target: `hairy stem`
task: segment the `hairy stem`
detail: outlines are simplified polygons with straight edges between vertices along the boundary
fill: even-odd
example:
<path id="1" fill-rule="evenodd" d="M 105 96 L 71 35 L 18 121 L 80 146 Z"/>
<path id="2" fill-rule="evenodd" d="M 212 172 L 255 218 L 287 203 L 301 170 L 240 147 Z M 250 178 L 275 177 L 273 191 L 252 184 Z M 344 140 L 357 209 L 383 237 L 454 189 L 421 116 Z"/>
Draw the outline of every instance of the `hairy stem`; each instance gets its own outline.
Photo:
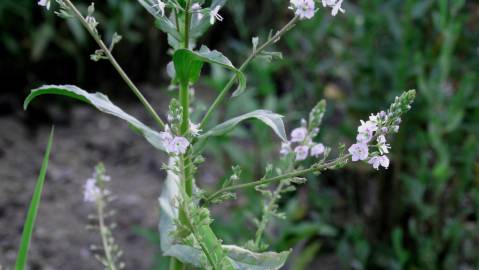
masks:
<path id="1" fill-rule="evenodd" d="M 153 118 L 159 126 L 163 129 L 165 125 L 163 121 L 143 95 L 141 92 L 131 80 L 116 60 L 111 53 L 109 49 L 101 39 L 99 35 L 89 26 L 86 20 L 73 3 L 69 0 L 65 0 L 65 1 L 74 13 L 74 14 L 81 23 L 87 30 L 102 50 L 112 65 L 132 91 L 137 97 L 143 105 L 148 112 Z"/>
<path id="2" fill-rule="evenodd" d="M 102 198 L 98 201 L 97 208 L 98 220 L 103 249 L 106 261 L 106 266 L 108 270 L 116 270 L 117 268 L 115 265 L 115 263 L 112 252 L 112 248 L 110 244 L 109 237 L 110 232 L 108 228 L 105 223 L 104 213 L 105 203 Z"/>
<path id="3" fill-rule="evenodd" d="M 255 240 L 255 244 L 256 248 L 260 249 L 261 239 L 263 234 L 266 228 L 269 217 L 270 214 L 274 206 L 279 198 L 279 196 L 283 188 L 285 182 L 281 182 L 275 190 L 271 199 L 262 217 L 262 219 L 258 227 L 256 234 Z"/>
<path id="4" fill-rule="evenodd" d="M 215 192 L 211 195 L 204 201 L 210 202 L 225 192 L 252 187 L 269 184 L 292 178 L 297 177 L 303 176 L 309 173 L 318 172 L 329 169 L 333 168 L 341 162 L 345 161 L 352 155 L 348 154 L 343 156 L 342 156 L 323 164 L 313 166 L 309 168 L 300 170 L 293 171 L 293 172 L 277 176 L 270 178 L 263 179 L 256 181 L 231 186 L 223 188 Z"/>
<path id="5" fill-rule="evenodd" d="M 245 60 L 238 70 L 243 71 L 256 56 L 269 46 L 279 40 L 281 36 L 282 36 L 288 31 L 292 28 L 298 19 L 296 15 L 294 18 L 289 21 L 286 25 L 273 36 L 255 50 L 253 50 L 246 60 Z M 200 124 L 200 128 L 203 129 L 208 122 L 212 114 L 217 108 L 224 99 L 226 95 L 234 84 L 236 76 L 233 76 L 228 82 L 217 97 L 209 108 L 202 120 Z"/>

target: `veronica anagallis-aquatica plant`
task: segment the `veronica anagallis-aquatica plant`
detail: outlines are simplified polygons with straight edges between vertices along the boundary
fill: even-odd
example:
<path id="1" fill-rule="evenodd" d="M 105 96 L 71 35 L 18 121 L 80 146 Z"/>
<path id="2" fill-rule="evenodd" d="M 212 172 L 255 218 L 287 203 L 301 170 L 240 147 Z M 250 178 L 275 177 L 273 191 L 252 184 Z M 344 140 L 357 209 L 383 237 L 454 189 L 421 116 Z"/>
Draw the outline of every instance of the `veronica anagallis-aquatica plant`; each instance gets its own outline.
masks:
<path id="1" fill-rule="evenodd" d="M 160 198 L 160 214 L 159 229 L 163 254 L 172 258 L 169 269 L 186 269 L 193 268 L 223 270 L 255 270 L 280 269 L 285 263 L 290 251 L 268 251 L 268 245 L 261 239 L 271 217 L 281 217 L 277 202 L 284 193 L 294 191 L 295 186 L 305 182 L 307 175 L 340 168 L 352 161 L 365 161 L 376 169 L 389 167 L 387 136 L 398 131 L 402 115 L 410 109 L 415 96 L 415 91 L 409 91 L 396 98 L 388 110 L 371 115 L 367 121 L 361 121 L 355 143 L 349 147 L 341 143 L 335 151 L 319 142 L 315 142 L 326 108 L 326 101 L 319 101 L 307 117 L 287 136 L 281 115 L 265 110 L 257 110 L 240 115 L 213 127 L 208 126 L 211 117 L 226 99 L 240 96 L 246 89 L 247 79 L 243 72 L 254 58 L 260 56 L 267 61 L 277 60 L 282 54 L 267 50 L 297 24 L 314 16 L 316 12 L 330 11 L 332 16 L 345 12 L 342 6 L 344 0 L 291 0 L 288 7 L 292 12 L 290 21 L 277 31 L 273 32 L 262 41 L 257 37 L 252 39 L 251 53 L 238 68 L 222 53 L 197 44 L 197 40 L 212 26 L 222 21 L 221 10 L 227 0 L 137 0 L 155 18 L 157 27 L 167 35 L 173 58 L 167 68 L 178 95 L 170 101 L 166 119 L 162 119 L 113 56 L 114 47 L 120 42 L 121 36 L 115 33 L 108 44 L 102 39 L 93 2 L 84 15 L 71 0 L 40 0 L 38 4 L 48 9 L 55 9 L 55 13 L 62 18 L 79 20 L 99 47 L 90 57 L 95 61 L 109 61 L 157 124 L 154 128 L 147 126 L 115 105 L 102 93 L 91 93 L 72 85 L 46 85 L 33 90 L 24 103 L 25 108 L 38 96 L 50 94 L 67 96 L 88 103 L 102 112 L 115 116 L 125 121 L 154 147 L 168 155 L 168 163 L 164 165 L 167 175 Z M 281 144 L 278 164 L 266 167 L 264 178 L 250 181 L 241 178 L 241 167 L 234 166 L 231 175 L 216 192 L 206 193 L 196 183 L 197 168 L 205 161 L 201 154 L 209 137 L 227 134 L 238 125 L 250 119 L 257 119 L 267 125 L 278 138 Z M 265 199 L 262 217 L 257 220 L 257 231 L 245 246 L 224 244 L 217 236 L 210 226 L 213 220 L 207 207 L 236 197 L 236 192 L 247 188 L 255 188 Z M 204 63 L 219 66 L 231 72 L 230 79 L 200 119 L 191 119 L 193 87 L 200 77 Z M 85 201 L 96 202 L 99 212 L 104 208 L 101 201 L 103 190 L 96 185 L 104 183 L 103 168 L 98 167 L 95 180 L 90 179 L 85 186 Z M 106 269 L 117 269 L 117 258 L 106 252 L 109 247 L 105 247 L 105 256 L 100 258 Z M 303 161 L 311 158 L 313 166 L 305 167 Z M 111 232 L 107 231 L 105 242 L 111 241 Z"/>

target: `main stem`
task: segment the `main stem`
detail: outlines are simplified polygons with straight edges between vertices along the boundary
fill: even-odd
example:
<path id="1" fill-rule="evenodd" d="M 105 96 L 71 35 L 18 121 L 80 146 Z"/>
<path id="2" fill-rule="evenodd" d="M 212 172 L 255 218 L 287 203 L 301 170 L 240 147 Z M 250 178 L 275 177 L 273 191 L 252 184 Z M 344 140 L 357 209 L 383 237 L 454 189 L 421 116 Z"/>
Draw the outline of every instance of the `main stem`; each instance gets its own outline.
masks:
<path id="1" fill-rule="evenodd" d="M 189 108 L 190 104 L 189 95 L 189 83 L 190 82 L 186 81 L 180 83 L 179 97 L 180 103 L 182 107 L 182 121 L 180 127 L 180 135 L 186 135 L 189 130 Z M 193 178 L 191 174 L 191 167 L 190 165 L 191 161 L 187 153 L 180 157 L 180 169 L 182 176 L 186 195 L 190 197 L 193 195 Z M 186 4 L 185 12 L 184 41 L 184 46 L 187 50 L 189 46 L 190 11 L 189 13 L 190 5 L 190 1 L 188 0 Z M 178 270 L 185 269 L 187 265 L 185 265 L 173 257 L 172 256 L 170 263 L 170 270 Z M 175 11 L 176 22 L 178 30 L 179 30 L 178 18 L 177 17 L 178 15 Z"/>
<path id="2" fill-rule="evenodd" d="M 287 24 L 272 37 L 260 46 L 251 52 L 251 53 L 248 57 L 239 68 L 240 71 L 244 71 L 244 70 L 256 56 L 273 43 L 279 40 L 279 38 L 292 28 L 298 19 L 296 15 L 294 18 L 290 20 Z M 226 95 L 234 84 L 236 76 L 233 76 L 228 82 L 214 101 L 206 113 L 202 120 L 200 124 L 200 129 L 204 129 L 210 118 L 212 114 L 217 108 L 224 99 Z"/>
<path id="3" fill-rule="evenodd" d="M 75 6 L 70 0 L 65 0 L 66 4 L 67 3 L 81 23 L 87 30 L 105 54 L 112 65 L 132 91 L 137 97 L 158 125 L 163 129 L 165 125 L 163 121 L 143 95 L 121 67 L 111 53 L 108 47 L 104 43 L 101 39 L 99 35 L 90 27 L 83 16 Z"/>

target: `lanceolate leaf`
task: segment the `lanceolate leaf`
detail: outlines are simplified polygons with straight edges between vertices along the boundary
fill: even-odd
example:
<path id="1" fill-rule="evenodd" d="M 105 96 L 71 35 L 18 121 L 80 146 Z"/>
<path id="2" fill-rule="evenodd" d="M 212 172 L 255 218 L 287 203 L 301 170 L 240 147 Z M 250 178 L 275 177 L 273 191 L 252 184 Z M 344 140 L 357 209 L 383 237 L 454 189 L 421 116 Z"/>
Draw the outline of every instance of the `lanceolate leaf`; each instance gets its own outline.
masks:
<path id="1" fill-rule="evenodd" d="M 205 267 L 208 263 L 207 259 L 202 249 L 196 247 L 176 243 L 172 236 L 176 229 L 175 220 L 178 218 L 177 201 L 180 195 L 180 178 L 169 170 L 159 201 L 160 203 L 160 220 L 159 225 L 161 244 L 161 249 L 165 255 L 174 257 L 184 263 L 186 263 L 198 268 Z M 284 264 L 289 254 L 289 251 L 278 253 L 272 252 L 256 253 L 237 246 L 223 245 L 222 248 L 231 264 L 235 270 L 276 270 L 281 268 Z M 200 229 L 203 237 L 206 243 L 210 248 L 218 240 L 209 226 L 204 224 Z M 226 268 L 221 270 L 228 270 Z"/>
<path id="2" fill-rule="evenodd" d="M 48 166 L 49 158 L 52 146 L 53 139 L 54 129 L 52 128 L 49 138 L 48 143 L 40 172 L 35 188 L 30 205 L 28 211 L 27 217 L 25 222 L 22 235 L 21 242 L 15 265 L 15 270 L 24 270 L 27 262 L 27 257 L 32 235 L 35 222 L 40 202 L 46 174 Z"/>
<path id="3" fill-rule="evenodd" d="M 284 141 L 287 141 L 287 137 L 281 115 L 272 112 L 267 110 L 258 110 L 251 112 L 231 119 L 216 126 L 201 136 L 201 138 L 212 136 L 217 136 L 225 134 L 232 130 L 241 122 L 248 119 L 255 118 L 263 122 L 267 125 L 272 128 L 272 129 L 278 137 Z"/>
<path id="4" fill-rule="evenodd" d="M 26 99 L 24 103 L 24 109 L 26 110 L 30 103 L 37 97 L 43 95 L 61 95 L 83 101 L 93 106 L 102 112 L 115 116 L 126 121 L 132 127 L 141 134 L 157 149 L 164 150 L 164 147 L 162 143 L 158 132 L 153 130 L 132 116 L 128 114 L 111 102 L 106 95 L 99 93 L 92 94 L 72 85 L 47 85 L 36 89 L 32 90 L 30 94 Z"/>
<path id="5" fill-rule="evenodd" d="M 233 66 L 230 60 L 218 51 L 214 50 L 212 51 L 203 45 L 198 52 L 186 49 L 179 49 L 174 53 L 173 58 L 177 79 L 182 83 L 195 83 L 199 78 L 203 63 L 207 63 L 216 64 L 230 70 L 235 73 L 238 83 L 238 87 L 233 95 L 236 96 L 242 93 L 246 87 L 246 78 L 242 72 Z"/>

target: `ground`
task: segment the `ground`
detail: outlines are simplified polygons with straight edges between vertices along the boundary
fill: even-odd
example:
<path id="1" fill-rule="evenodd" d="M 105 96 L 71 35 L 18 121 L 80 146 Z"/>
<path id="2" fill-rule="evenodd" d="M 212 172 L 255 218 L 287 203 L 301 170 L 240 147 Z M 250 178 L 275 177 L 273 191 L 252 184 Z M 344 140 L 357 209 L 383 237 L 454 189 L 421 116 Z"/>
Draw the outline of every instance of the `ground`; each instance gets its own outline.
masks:
<path id="1" fill-rule="evenodd" d="M 152 264 L 159 247 L 149 241 L 135 232 L 135 228 L 146 228 L 156 231 L 158 216 L 158 206 L 157 201 L 164 173 L 161 169 L 165 156 L 158 152 L 139 136 L 131 131 L 124 122 L 115 118 L 105 115 L 87 106 L 78 106 L 78 102 L 65 99 L 68 109 L 59 109 L 58 103 L 47 110 L 47 114 L 56 125 L 54 143 L 50 163 L 29 256 L 30 269 L 45 269 L 52 270 L 61 269 L 78 270 L 101 269 L 99 263 L 95 261 L 89 248 L 93 244 L 98 244 L 99 238 L 97 233 L 86 228 L 88 217 L 95 209 L 83 201 L 82 189 L 86 179 L 91 176 L 94 167 L 99 161 L 104 162 L 108 174 L 112 176 L 111 191 L 117 197 L 112 206 L 117 212 L 115 218 L 117 225 L 114 234 L 121 247 L 125 250 L 124 260 L 128 269 L 148 269 Z M 25 113 L 17 112 L 0 117 L 0 194 L 0 264 L 6 267 L 13 267 L 20 240 L 22 226 L 38 174 L 50 127 L 46 124 L 34 125 L 25 120 Z M 147 118 L 140 106 L 130 104 L 118 104 L 128 112 L 141 118 Z M 35 101 L 36 105 L 50 106 L 48 96 Z"/>

